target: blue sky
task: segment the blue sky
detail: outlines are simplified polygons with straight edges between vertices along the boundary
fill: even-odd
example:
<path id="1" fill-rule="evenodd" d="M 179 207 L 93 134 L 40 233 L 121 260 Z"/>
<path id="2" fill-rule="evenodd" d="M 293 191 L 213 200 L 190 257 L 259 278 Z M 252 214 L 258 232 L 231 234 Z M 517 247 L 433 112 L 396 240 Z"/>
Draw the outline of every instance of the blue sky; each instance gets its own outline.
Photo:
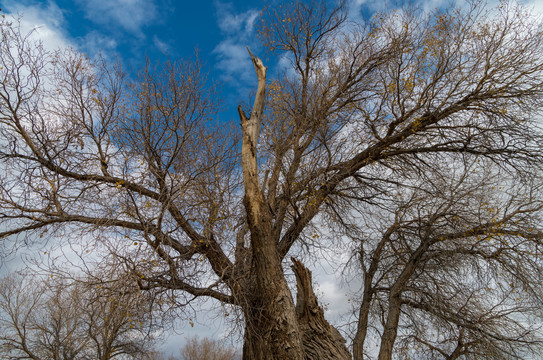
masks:
<path id="1" fill-rule="evenodd" d="M 253 31 L 252 23 L 263 5 L 263 1 L 238 1 L 234 4 L 215 1 L 178 2 L 170 0 L 58 0 L 54 1 L 32 0 L 4 0 L 0 2 L 5 13 L 21 13 L 26 18 L 31 17 L 37 26 L 53 30 L 66 39 L 80 50 L 92 56 L 99 52 L 120 57 L 134 66 L 147 55 L 152 59 L 162 59 L 165 55 L 171 58 L 188 57 L 193 55 L 195 49 L 199 48 L 204 58 L 209 59 L 214 63 L 221 57 L 220 46 L 222 42 L 236 40 L 245 32 L 249 33 Z"/>
<path id="2" fill-rule="evenodd" d="M 254 71 L 245 47 L 249 46 L 255 54 L 264 58 L 272 75 L 281 65 L 267 58 L 256 37 L 255 23 L 262 8 L 269 3 L 280 3 L 282 0 L 202 0 L 190 1 L 168 0 L 0 0 L 0 6 L 5 14 L 21 14 L 23 18 L 23 28 L 28 31 L 36 27 L 41 39 L 52 49 L 61 46 L 72 46 L 92 57 L 100 53 L 108 59 L 121 59 L 128 70 L 137 71 L 148 57 L 153 61 L 193 57 L 197 48 L 200 57 L 210 74 L 210 80 L 221 83 L 225 110 L 222 116 L 228 118 L 237 117 L 235 110 L 240 101 L 246 101 L 251 89 L 255 87 Z M 368 14 L 401 1 L 348 0 L 350 18 L 358 18 L 363 11 Z M 451 2 L 447 0 L 414 0 L 415 4 L 428 10 Z M 524 0 L 536 8 L 536 12 L 543 13 L 543 0 Z M 490 5 L 498 0 L 489 0 Z M 466 0 L 457 0 L 461 3 Z"/>
<path id="3" fill-rule="evenodd" d="M 41 39 L 52 48 L 60 46 L 72 46 L 85 53 L 91 58 L 99 54 L 111 59 L 120 59 L 129 70 L 137 71 L 148 57 L 153 61 L 194 57 L 197 48 L 211 79 L 222 84 L 226 108 L 235 109 L 240 100 L 245 100 L 249 89 L 253 86 L 253 69 L 245 49 L 246 45 L 258 50 L 258 41 L 255 36 L 254 22 L 265 2 L 261 0 L 226 2 L 209 0 L 197 1 L 148 0 L 0 0 L 0 6 L 5 14 L 22 14 L 24 31 L 36 27 Z M 227 111 L 228 116 L 236 116 L 235 111 Z"/>

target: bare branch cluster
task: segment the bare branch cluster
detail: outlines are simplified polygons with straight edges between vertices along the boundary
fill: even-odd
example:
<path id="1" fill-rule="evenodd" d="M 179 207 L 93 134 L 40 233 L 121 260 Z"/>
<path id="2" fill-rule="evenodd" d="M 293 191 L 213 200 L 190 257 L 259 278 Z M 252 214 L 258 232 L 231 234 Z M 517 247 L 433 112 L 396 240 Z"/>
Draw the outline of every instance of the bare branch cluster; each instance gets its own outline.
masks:
<path id="1" fill-rule="evenodd" d="M 118 279 L 104 278 L 98 283 L 90 279 L 74 281 L 63 279 L 38 277 L 34 275 L 11 275 L 1 280 L 0 295 L 0 353 L 4 359 L 51 359 L 66 360 L 87 359 L 142 358 L 151 351 L 155 338 L 152 314 L 152 299 L 128 281 L 122 282 Z"/>

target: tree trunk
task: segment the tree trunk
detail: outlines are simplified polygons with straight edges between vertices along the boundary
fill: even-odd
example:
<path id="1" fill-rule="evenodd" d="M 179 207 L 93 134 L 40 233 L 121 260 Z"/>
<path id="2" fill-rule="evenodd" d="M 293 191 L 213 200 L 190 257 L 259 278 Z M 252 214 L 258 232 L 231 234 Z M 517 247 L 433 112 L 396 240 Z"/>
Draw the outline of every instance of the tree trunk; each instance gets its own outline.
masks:
<path id="1" fill-rule="evenodd" d="M 318 304 L 317 298 L 313 292 L 311 272 L 300 262 L 291 257 L 293 263 L 292 267 L 296 276 L 297 288 L 296 315 L 302 338 L 302 344 L 304 352 L 304 358 L 308 360 L 336 360 L 351 359 L 351 355 L 345 344 L 346 342 L 337 329 L 330 325 L 324 317 L 324 311 Z"/>
<path id="2" fill-rule="evenodd" d="M 371 278 L 368 282 L 367 276 L 366 278 L 364 286 L 364 291 L 362 303 L 360 307 L 357 327 L 357 331 L 355 337 L 353 341 L 353 356 L 354 360 L 363 360 L 363 352 L 365 340 L 367 333 L 369 315 L 371 306 L 371 302 L 373 297 L 373 290 L 371 287 Z"/>
<path id="3" fill-rule="evenodd" d="M 311 274 L 302 264 L 293 259 L 298 288 L 297 304 L 296 308 L 284 275 L 277 240 L 273 235 L 273 216 L 261 188 L 258 168 L 257 147 L 265 100 L 266 68 L 260 59 L 249 52 L 258 78 L 258 86 L 253 107 L 249 118 L 239 106 L 238 109 L 243 132 L 242 149 L 242 167 L 245 193 L 243 202 L 245 207 L 247 223 L 250 233 L 252 257 L 250 276 L 246 281 L 241 305 L 245 316 L 245 328 L 243 355 L 243 360 L 272 360 L 335 359 L 340 360 L 351 358 L 340 333 L 325 320 L 322 308 L 318 304 L 311 285 Z"/>
<path id="4" fill-rule="evenodd" d="M 395 223 L 389 227 L 376 248 L 372 258 L 370 266 L 364 274 L 364 289 L 362 303 L 360 307 L 359 316 L 356 335 L 353 341 L 353 354 L 354 360 L 363 360 L 363 355 L 364 345 L 367 334 L 369 315 L 374 293 L 373 282 L 374 275 L 376 273 L 383 249 L 390 239 L 390 237 L 397 227 L 397 223 Z M 361 262 L 365 261 L 361 256 Z"/>
<path id="5" fill-rule="evenodd" d="M 274 286 L 276 292 L 268 291 L 261 292 L 257 290 L 261 287 L 255 282 L 253 291 L 249 292 L 247 304 L 244 308 L 245 322 L 245 331 L 243 353 L 243 360 L 274 360 L 293 359 L 316 360 L 351 360 L 351 355 L 342 336 L 324 317 L 324 312 L 313 291 L 311 279 L 311 272 L 298 261 L 292 258 L 292 268 L 296 276 L 297 284 L 297 299 L 295 308 L 282 271 L 280 277 L 272 275 L 273 271 L 267 272 L 268 284 L 284 284 L 284 286 Z"/>
<path id="6" fill-rule="evenodd" d="M 388 303 L 387 316 L 381 340 L 380 349 L 378 359 L 381 360 L 388 360 L 392 359 L 393 349 L 397 334 L 399 321 L 401 313 L 402 299 L 401 300 L 402 293 L 411 277 L 415 271 L 421 256 L 431 243 L 423 241 L 421 245 L 417 249 L 411 256 L 400 275 L 391 288 L 388 299 Z"/>
<path id="7" fill-rule="evenodd" d="M 243 308 L 246 328 L 243 359 L 269 359 L 302 360 L 303 356 L 300 333 L 296 319 L 294 303 L 284 275 L 277 245 L 277 240 L 272 235 L 272 214 L 261 190 L 257 162 L 257 147 L 260 128 L 264 109 L 265 95 L 266 68 L 260 59 L 249 52 L 258 78 L 258 86 L 253 107 L 249 118 L 239 106 L 238 108 L 243 132 L 242 149 L 242 167 L 245 193 L 244 200 L 247 222 L 250 232 L 252 256 L 251 277 L 250 282 L 245 289 Z"/>
<path id="8" fill-rule="evenodd" d="M 253 239 L 253 245 L 260 245 L 254 250 L 253 261 L 253 277 L 254 281 L 246 292 L 247 301 L 244 306 L 245 328 L 243 356 L 244 360 L 276 359 L 295 360 L 304 360 L 300 331 L 297 321 L 293 298 L 285 279 L 275 243 L 268 239 L 260 239 L 262 243 L 257 239 Z"/>
<path id="9" fill-rule="evenodd" d="M 401 313 L 402 299 L 401 300 L 402 293 L 406 287 L 410 278 L 415 272 L 420 263 L 422 256 L 432 244 L 433 242 L 426 237 L 421 239 L 421 243 L 418 247 L 412 254 L 390 290 L 388 301 L 387 317 L 381 341 L 378 359 L 381 360 L 388 360 L 392 359 L 393 349 L 397 334 L 399 321 Z"/>
<path id="10" fill-rule="evenodd" d="M 378 359 L 381 360 L 388 360 L 392 359 L 392 356 L 394 344 L 397 334 L 398 325 L 401 312 L 401 295 L 398 291 L 389 295 L 389 302 L 387 318 L 385 325 L 384 331 L 381 340 L 380 349 Z"/>

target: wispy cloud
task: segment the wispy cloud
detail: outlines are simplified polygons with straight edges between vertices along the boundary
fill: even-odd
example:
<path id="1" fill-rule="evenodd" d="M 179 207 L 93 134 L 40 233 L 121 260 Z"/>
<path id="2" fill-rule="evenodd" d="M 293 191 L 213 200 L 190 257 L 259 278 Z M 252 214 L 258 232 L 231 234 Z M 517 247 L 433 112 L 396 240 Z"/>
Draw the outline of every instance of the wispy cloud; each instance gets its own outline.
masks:
<path id="1" fill-rule="evenodd" d="M 213 51 L 218 57 L 218 61 L 215 66 L 221 71 L 221 76 L 223 80 L 228 81 L 235 79 L 247 80 L 251 79 L 254 71 L 247 50 L 246 46 L 247 45 L 232 39 L 226 39 L 219 44 Z"/>
<path id="2" fill-rule="evenodd" d="M 86 17 L 90 20 L 101 25 L 120 28 L 127 32 L 139 37 L 144 37 L 143 28 L 157 17 L 157 10 L 155 5 L 152 0 L 94 0 L 90 1 L 86 0 L 77 0 L 83 7 L 86 13 Z"/>
<path id="3" fill-rule="evenodd" d="M 28 33 L 33 31 L 33 38 L 40 40 L 45 48 L 49 50 L 53 50 L 65 47 L 74 46 L 73 42 L 65 33 L 63 28 L 64 22 L 64 12 L 53 2 L 23 5 L 18 1 L 7 0 L 3 1 L 2 8 L 7 15 L 17 17 L 20 15 L 22 16 L 20 25 L 22 33 Z"/>
<path id="4" fill-rule="evenodd" d="M 229 34 L 250 33 L 252 32 L 255 22 L 259 14 L 258 10 L 251 10 L 238 14 L 234 14 L 232 4 L 228 3 L 228 4 L 216 2 L 217 15 L 219 28 L 225 33 Z"/>
<path id="5" fill-rule="evenodd" d="M 171 47 L 166 42 L 162 41 L 155 35 L 153 37 L 153 44 L 157 47 L 160 52 L 166 55 L 170 54 Z"/>
<path id="6" fill-rule="evenodd" d="M 534 14 L 535 14 L 541 18 L 542 16 L 543 18 L 543 2 L 540 0 L 529 0 L 525 2 L 528 7 L 529 8 L 533 9 Z"/>
<path id="7" fill-rule="evenodd" d="M 254 72 L 246 47 L 250 47 L 255 44 L 254 29 L 255 22 L 259 14 L 258 10 L 252 9 L 242 13 L 235 13 L 232 4 L 215 2 L 218 25 L 225 39 L 219 43 L 215 48 L 213 52 L 217 56 L 218 60 L 216 64 L 216 68 L 221 71 L 221 80 L 229 82 L 235 79 L 247 82 L 253 80 Z"/>
<path id="8" fill-rule="evenodd" d="M 105 35 L 97 31 L 91 31 L 85 35 L 85 37 L 81 39 L 81 49 L 85 51 L 90 57 L 94 57 L 99 55 L 108 59 L 113 59 L 119 57 L 117 50 L 118 41 L 113 38 Z"/>

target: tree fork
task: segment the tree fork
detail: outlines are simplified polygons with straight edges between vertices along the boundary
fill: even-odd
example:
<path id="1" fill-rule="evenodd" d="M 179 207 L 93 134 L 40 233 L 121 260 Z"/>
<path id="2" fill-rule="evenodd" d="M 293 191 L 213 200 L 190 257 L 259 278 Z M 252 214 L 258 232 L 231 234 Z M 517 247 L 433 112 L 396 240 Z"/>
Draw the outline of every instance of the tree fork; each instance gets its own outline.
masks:
<path id="1" fill-rule="evenodd" d="M 276 240 L 272 235 L 272 216 L 259 184 L 257 161 L 257 147 L 265 100 L 266 68 L 260 59 L 256 57 L 249 51 L 258 79 L 258 86 L 252 111 L 249 118 L 245 114 L 242 109 L 238 107 L 243 134 L 242 147 L 242 167 L 245 192 L 244 199 L 244 204 L 250 232 L 251 246 L 253 254 L 254 281 L 246 293 L 248 297 L 244 311 L 246 325 L 245 340 L 243 355 L 243 359 L 283 359 L 300 360 L 304 358 L 300 333 L 296 319 L 294 303 L 293 299 L 284 276 Z"/>

